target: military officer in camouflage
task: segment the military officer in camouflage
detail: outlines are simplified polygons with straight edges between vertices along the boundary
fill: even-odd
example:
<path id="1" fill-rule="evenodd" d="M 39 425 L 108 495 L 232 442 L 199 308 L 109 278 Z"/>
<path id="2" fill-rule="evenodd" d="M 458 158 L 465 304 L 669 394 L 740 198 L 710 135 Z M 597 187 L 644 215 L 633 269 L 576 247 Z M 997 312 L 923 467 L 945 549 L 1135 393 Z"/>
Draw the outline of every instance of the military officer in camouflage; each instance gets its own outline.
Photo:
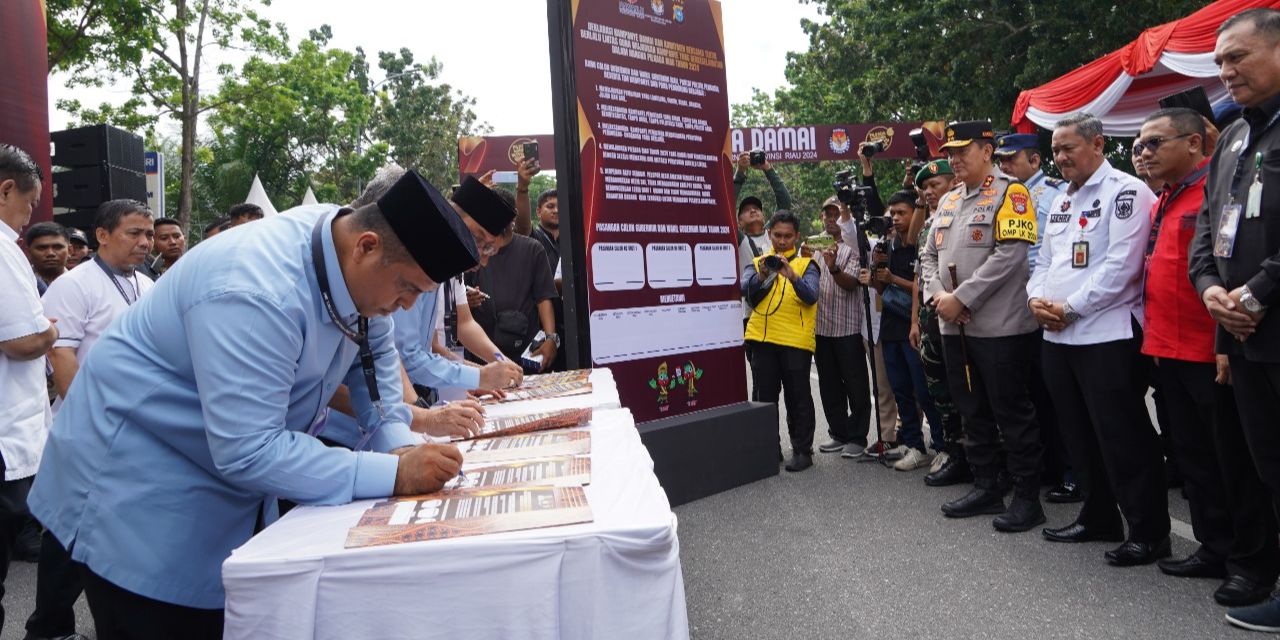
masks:
<path id="1" fill-rule="evenodd" d="M 941 507 L 947 517 L 967 517 L 998 513 L 992 524 L 999 531 L 1025 531 L 1045 521 L 1038 493 L 1042 447 L 1028 387 L 1037 324 L 1028 307 L 1025 288 L 1029 275 L 1027 250 L 1038 238 L 1034 207 L 1028 189 L 993 166 L 994 135 L 989 121 L 954 122 L 946 126 L 944 148 L 959 184 L 943 198 L 920 260 L 926 300 L 935 306 L 939 317 L 950 388 L 964 421 L 966 454 L 976 480 L 972 492 Z M 1015 492 L 1007 511 L 998 480 L 1002 439 Z M 955 282 L 950 273 L 950 265 L 956 265 Z"/>
<path id="2" fill-rule="evenodd" d="M 928 392 L 939 414 L 943 416 L 943 443 L 932 443 L 935 450 L 939 451 L 929 472 L 923 477 L 927 486 L 949 486 L 972 480 L 963 446 L 963 428 L 960 414 L 953 401 L 948 385 L 941 337 L 936 310 L 923 299 L 924 289 L 920 278 L 917 274 L 912 316 L 916 321 L 909 336 L 911 343 L 919 352 Z M 914 181 L 929 217 L 922 226 L 915 245 L 923 252 L 942 199 L 950 189 L 954 176 L 949 162 L 944 159 L 931 161 L 918 171 Z"/>

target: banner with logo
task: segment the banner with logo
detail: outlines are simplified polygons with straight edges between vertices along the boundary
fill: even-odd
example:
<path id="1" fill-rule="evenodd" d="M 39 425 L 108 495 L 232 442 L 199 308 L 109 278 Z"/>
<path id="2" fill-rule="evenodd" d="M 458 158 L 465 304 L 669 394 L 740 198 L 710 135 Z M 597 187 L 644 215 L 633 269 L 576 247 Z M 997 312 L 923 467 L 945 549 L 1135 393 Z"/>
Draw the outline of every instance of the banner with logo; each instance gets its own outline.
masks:
<path id="1" fill-rule="evenodd" d="M 832 125 L 806 125 L 791 127 L 767 127 L 735 128 L 731 130 L 731 150 L 734 156 L 753 150 L 764 150 L 770 163 L 833 161 L 857 162 L 859 150 L 863 144 L 883 142 L 887 149 L 876 154 L 877 158 L 904 159 L 916 157 L 915 147 L 909 135 L 912 130 L 921 128 L 932 157 L 939 157 L 945 123 L 940 121 L 902 123 L 871 123 Z M 459 139 L 459 171 L 461 176 L 482 174 L 488 171 L 514 171 L 523 154 L 523 143 L 534 141 L 540 142 L 540 149 L 550 150 L 555 142 L 551 134 L 518 136 L 468 136 Z M 542 152 L 539 159 L 542 170 L 555 170 L 554 154 Z"/>
<path id="2" fill-rule="evenodd" d="M 581 256 L 586 270 L 575 269 L 575 285 L 584 289 L 591 364 L 612 369 L 623 402 L 641 422 L 742 402 L 747 399 L 732 190 L 733 161 L 724 63 L 723 30 L 720 0 L 605 0 L 572 3 L 571 49 L 578 146 L 565 160 L 574 166 L 558 177 L 581 198 Z"/>

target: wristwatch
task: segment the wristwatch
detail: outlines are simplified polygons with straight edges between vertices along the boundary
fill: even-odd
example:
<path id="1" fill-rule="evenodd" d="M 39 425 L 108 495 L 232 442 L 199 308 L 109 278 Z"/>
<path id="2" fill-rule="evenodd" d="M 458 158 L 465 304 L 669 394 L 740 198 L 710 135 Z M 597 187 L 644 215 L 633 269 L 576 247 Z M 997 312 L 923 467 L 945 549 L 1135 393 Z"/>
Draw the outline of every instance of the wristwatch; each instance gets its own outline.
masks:
<path id="1" fill-rule="evenodd" d="M 1241 290 L 1240 302 L 1246 311 L 1255 314 L 1260 313 L 1266 309 L 1252 293 L 1246 284 Z"/>
<path id="2" fill-rule="evenodd" d="M 1080 319 L 1080 314 L 1073 309 L 1068 303 L 1064 302 L 1063 305 L 1064 315 L 1064 321 L 1068 324 L 1074 323 Z"/>
<path id="3" fill-rule="evenodd" d="M 556 333 L 549 333 L 545 335 L 545 339 L 552 341 L 555 345 L 558 350 L 561 346 L 561 340 L 560 336 Z"/>

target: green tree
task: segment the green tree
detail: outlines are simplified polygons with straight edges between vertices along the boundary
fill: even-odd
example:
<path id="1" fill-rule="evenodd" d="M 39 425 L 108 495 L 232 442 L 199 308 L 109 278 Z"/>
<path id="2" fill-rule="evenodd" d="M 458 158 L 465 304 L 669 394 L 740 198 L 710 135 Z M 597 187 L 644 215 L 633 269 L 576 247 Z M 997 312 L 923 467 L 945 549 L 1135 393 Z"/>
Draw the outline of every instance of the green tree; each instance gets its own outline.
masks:
<path id="1" fill-rule="evenodd" d="M 68 86 L 101 86 L 124 78 L 130 80 L 133 98 L 125 103 L 89 109 L 73 100 L 58 105 L 83 122 L 94 120 L 136 125 L 155 122 L 156 117 L 167 116 L 180 122 L 179 191 L 177 215 L 185 230 L 190 228 L 199 117 L 225 103 L 205 95 L 200 84 L 207 52 L 234 49 L 280 53 L 284 42 L 284 25 L 273 25 L 256 14 L 255 7 L 269 4 L 269 0 L 54 0 L 48 3 L 48 28 L 51 34 L 51 63 L 73 74 Z"/>
<path id="2" fill-rule="evenodd" d="M 218 95 L 227 103 L 208 119 L 214 137 L 210 145 L 213 157 L 212 169 L 202 177 L 211 182 L 215 206 L 222 209 L 242 200 L 254 174 L 259 175 L 270 198 L 282 208 L 298 203 L 310 185 L 322 201 L 349 202 L 358 194 L 359 182 L 368 178 L 387 157 L 388 145 L 378 142 L 365 148 L 358 142 L 372 115 L 373 99 L 366 91 L 368 66 L 363 51 L 352 52 L 327 46 L 333 32 L 327 25 L 316 30 L 279 60 L 254 56 L 243 65 L 237 77 L 225 77 Z"/>
<path id="3" fill-rule="evenodd" d="M 403 167 L 415 169 L 434 185 L 443 188 L 457 180 L 457 141 L 460 136 L 486 132 L 487 127 L 477 130 L 476 117 L 471 108 L 475 101 L 444 83 L 434 84 L 443 66 L 434 58 L 427 64 L 415 63 L 412 52 L 403 48 L 397 52 L 380 52 L 378 66 L 385 73 L 377 95 L 377 106 L 369 130 L 372 138 L 389 144 L 391 158 Z"/>
<path id="4" fill-rule="evenodd" d="M 830 19 L 824 23 L 802 21 L 811 42 L 808 51 L 789 55 L 787 76 L 792 86 L 777 93 L 778 109 L 806 122 L 829 121 L 925 120 L 990 118 L 997 127 L 1007 127 L 1019 91 L 1037 86 L 1124 45 L 1148 27 L 1182 17 L 1208 4 L 1205 0 L 1151 0 L 1051 2 L 1032 0 L 936 0 L 927 4 L 897 0 L 810 0 Z"/>

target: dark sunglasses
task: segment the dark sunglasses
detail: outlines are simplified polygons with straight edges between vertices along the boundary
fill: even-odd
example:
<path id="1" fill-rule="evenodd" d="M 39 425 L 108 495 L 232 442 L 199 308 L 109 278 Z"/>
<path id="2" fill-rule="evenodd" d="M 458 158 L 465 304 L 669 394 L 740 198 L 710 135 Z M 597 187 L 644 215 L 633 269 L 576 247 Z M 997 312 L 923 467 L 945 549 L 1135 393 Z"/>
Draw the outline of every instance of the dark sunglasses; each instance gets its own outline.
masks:
<path id="1" fill-rule="evenodd" d="M 1159 137 L 1153 137 L 1144 141 L 1136 139 L 1131 153 L 1135 156 L 1141 155 L 1145 149 L 1155 153 L 1162 144 L 1169 141 L 1187 137 L 1194 134 L 1188 133 L 1165 138 Z"/>

